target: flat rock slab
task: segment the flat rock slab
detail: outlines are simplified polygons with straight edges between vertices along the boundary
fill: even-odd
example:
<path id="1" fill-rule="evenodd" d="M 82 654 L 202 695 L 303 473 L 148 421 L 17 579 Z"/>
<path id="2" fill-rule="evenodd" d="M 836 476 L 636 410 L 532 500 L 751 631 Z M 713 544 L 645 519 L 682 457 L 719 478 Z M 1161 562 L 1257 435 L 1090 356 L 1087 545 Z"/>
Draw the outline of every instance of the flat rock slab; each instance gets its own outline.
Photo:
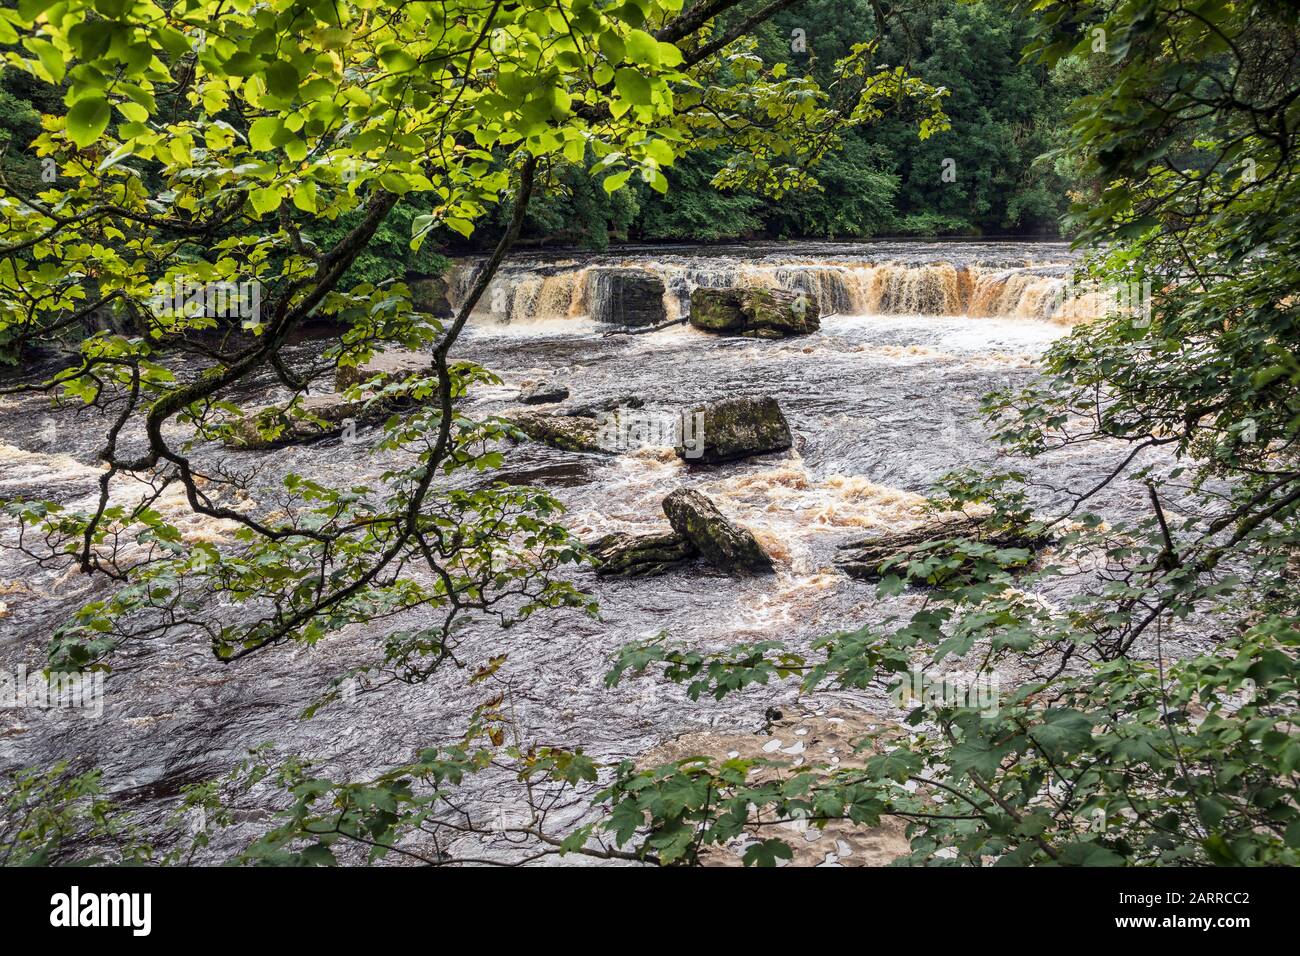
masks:
<path id="1" fill-rule="evenodd" d="M 676 454 L 685 460 L 707 464 L 718 464 L 761 454 L 788 450 L 794 444 L 791 431 L 776 399 L 771 397 L 739 397 L 715 401 L 683 413 L 680 423 Z"/>
<path id="2" fill-rule="evenodd" d="M 568 398 L 570 393 L 568 388 L 562 384 L 550 382 L 543 382 L 528 386 L 521 390 L 518 399 L 520 403 L 529 405 L 542 404 L 552 404 L 561 402 Z"/>
<path id="3" fill-rule="evenodd" d="M 345 392 L 353 386 L 371 383 L 366 390 L 380 390 L 414 375 L 433 375 L 432 359 L 431 355 L 398 349 L 389 349 L 374 354 L 368 361 L 356 366 L 341 366 L 336 369 L 335 385 L 337 392 Z"/>
<path id="4" fill-rule="evenodd" d="M 1031 554 L 1052 542 L 1050 536 L 1021 529 L 989 530 L 981 518 L 958 515 L 936 519 L 910 529 L 885 533 L 840 545 L 834 564 L 846 574 L 859 580 L 878 581 L 888 572 L 882 570 L 883 563 L 897 555 L 909 556 L 916 553 L 930 542 L 954 538 L 970 538 L 998 548 L 1027 550 Z"/>
<path id="5" fill-rule="evenodd" d="M 527 413 L 511 416 L 507 420 L 530 439 L 566 451 L 612 453 L 601 444 L 602 427 L 598 419 L 575 416 L 538 413 Z"/>
<path id="6" fill-rule="evenodd" d="M 724 517 L 710 499 L 694 489 L 682 488 L 673 492 L 663 500 L 663 509 L 674 531 L 692 545 L 712 564 L 721 570 L 735 574 L 753 574 L 772 573 L 774 569 L 772 560 L 749 531 L 733 524 Z"/>
<path id="7" fill-rule="evenodd" d="M 559 410 L 558 414 L 577 417 L 594 418 L 604 415 L 617 412 L 623 409 L 636 410 L 644 407 L 644 399 L 634 395 L 626 395 L 618 397 L 571 407 Z"/>
<path id="8" fill-rule="evenodd" d="M 654 534 L 636 534 L 616 532 L 605 535 L 587 547 L 590 552 L 597 560 L 596 573 L 607 576 L 647 576 L 665 573 L 677 566 L 698 556 L 698 550 L 683 536 L 671 531 Z"/>

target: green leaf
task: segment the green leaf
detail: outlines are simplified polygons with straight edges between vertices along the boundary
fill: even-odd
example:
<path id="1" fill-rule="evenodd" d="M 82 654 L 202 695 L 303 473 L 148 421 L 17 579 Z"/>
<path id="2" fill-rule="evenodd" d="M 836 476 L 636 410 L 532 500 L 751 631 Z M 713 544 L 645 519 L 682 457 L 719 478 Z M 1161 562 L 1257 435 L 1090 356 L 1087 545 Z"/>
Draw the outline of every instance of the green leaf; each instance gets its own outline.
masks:
<path id="1" fill-rule="evenodd" d="M 58 0 L 19 0 L 17 7 L 19 13 L 23 20 L 29 23 L 33 22 L 39 15 L 55 5 Z"/>
<path id="2" fill-rule="evenodd" d="M 1065 845 L 1061 850 L 1059 857 L 1061 865 L 1089 867 L 1111 867 L 1124 865 L 1124 858 L 1105 847 L 1090 841 L 1081 841 Z"/>
<path id="3" fill-rule="evenodd" d="M 128 121 L 136 123 L 144 123 L 149 117 L 149 112 L 145 107 L 135 102 L 125 101 L 116 104 L 117 109 Z"/>
<path id="4" fill-rule="evenodd" d="M 280 191 L 271 187 L 252 190 L 250 194 L 250 200 L 256 212 L 260 215 L 268 213 L 277 209 L 281 203 L 282 197 Z"/>
<path id="5" fill-rule="evenodd" d="M 95 93 L 83 97 L 73 104 L 66 117 L 68 134 L 75 144 L 80 148 L 85 148 L 97 140 L 105 130 L 110 118 L 110 107 L 103 94 Z"/>
<path id="6" fill-rule="evenodd" d="M 249 141 L 252 148 L 259 151 L 272 149 L 275 144 L 275 139 L 281 132 L 283 128 L 283 122 L 279 117 L 271 116 L 257 119 L 251 125 L 249 132 Z"/>
<path id="7" fill-rule="evenodd" d="M 380 53 L 380 61 L 387 70 L 394 73 L 401 73 L 413 71 L 418 65 L 416 59 L 403 49 L 394 47 Z"/>
<path id="8" fill-rule="evenodd" d="M 748 846 L 742 858 L 743 866 L 775 867 L 778 860 L 790 860 L 793 856 L 793 851 L 787 844 L 778 839 L 766 839 Z"/>
<path id="9" fill-rule="evenodd" d="M 379 181 L 381 186 L 388 191 L 401 195 L 411 190 L 407 180 L 402 174 L 395 172 L 387 172 L 382 175 Z"/>
<path id="10" fill-rule="evenodd" d="M 631 61 L 640 65 L 657 66 L 659 62 L 659 45 L 655 38 L 645 31 L 638 29 L 632 29 L 629 34 L 626 43 L 627 54 Z"/>
<path id="11" fill-rule="evenodd" d="M 284 61 L 278 61 L 266 69 L 264 76 L 268 91 L 274 95 L 283 99 L 292 99 L 297 92 L 300 80 L 297 70 L 289 63 Z"/>
<path id="12" fill-rule="evenodd" d="M 649 105 L 652 101 L 651 87 L 649 81 L 640 72 L 626 68 L 620 68 L 615 75 L 615 85 L 622 97 L 635 105 Z"/>
<path id="13" fill-rule="evenodd" d="M 608 193 L 612 194 L 624 186 L 630 177 L 632 171 L 626 170 L 606 177 L 602 183 L 604 190 Z"/>
<path id="14" fill-rule="evenodd" d="M 294 190 L 293 197 L 294 205 L 301 210 L 313 213 L 317 211 L 317 187 L 314 181 L 307 179 L 298 183 Z"/>
<path id="15" fill-rule="evenodd" d="M 32 37 L 23 39 L 23 46 L 36 55 L 40 64 L 48 74 L 55 85 L 62 83 L 65 75 L 65 63 L 63 54 L 52 44 L 45 40 Z"/>
<path id="16" fill-rule="evenodd" d="M 637 800 L 631 797 L 627 797 L 613 807 L 606 825 L 614 832 L 616 841 L 620 846 L 624 845 L 634 837 L 637 831 L 645 823 L 645 815 Z"/>

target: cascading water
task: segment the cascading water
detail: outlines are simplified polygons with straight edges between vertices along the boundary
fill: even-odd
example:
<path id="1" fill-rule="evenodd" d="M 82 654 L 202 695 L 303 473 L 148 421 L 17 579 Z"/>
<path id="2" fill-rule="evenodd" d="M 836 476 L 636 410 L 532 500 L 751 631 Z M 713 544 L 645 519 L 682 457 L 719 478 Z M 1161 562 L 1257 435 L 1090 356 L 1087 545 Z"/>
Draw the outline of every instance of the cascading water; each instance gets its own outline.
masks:
<path id="1" fill-rule="evenodd" d="M 599 314 L 610 285 L 600 282 L 604 272 L 631 268 L 646 270 L 664 282 L 664 316 L 671 320 L 689 314 L 689 294 L 694 288 L 737 286 L 774 287 L 807 294 L 823 315 L 957 315 L 1034 318 L 1072 322 L 1082 313 L 1063 295 L 1073 260 L 1063 244 L 967 243 L 826 245 L 712 247 L 700 250 L 625 252 L 559 260 L 536 254 L 521 256 L 506 263 L 475 310 L 480 319 L 521 324 L 583 318 Z M 459 264 L 452 283 L 453 305 L 461 300 L 480 265 L 475 259 Z"/>
<path id="2" fill-rule="evenodd" d="M 598 760 L 637 757 L 685 732 L 753 731 L 768 708 L 852 707 L 895 721 L 903 715 L 881 692 L 821 692 L 801 697 L 795 685 L 779 682 L 721 701 L 688 701 L 682 689 L 649 677 L 605 688 L 608 656 L 627 641 L 659 633 L 716 650 L 742 640 L 777 638 L 806 653 L 818 637 L 913 610 L 923 598 L 911 593 L 878 599 L 874 587 L 846 578 L 833 565 L 836 546 L 872 530 L 904 527 L 923 518 L 923 494 L 949 469 L 997 462 L 977 407 L 983 392 L 1032 380 L 1040 351 L 1067 330 L 1045 318 L 1048 292 L 1068 270 L 1069 256 L 1060 244 L 901 244 L 856 246 L 765 246 L 759 249 L 651 250 L 569 260 L 528 256 L 509 261 L 455 354 L 497 372 L 505 385 L 476 390 L 462 410 L 474 416 L 515 413 L 522 385 L 558 379 L 571 390 L 570 404 L 609 402 L 634 393 L 648 414 L 664 415 L 723 395 L 766 394 L 779 400 L 795 436 L 794 450 L 711 468 L 688 466 L 660 444 L 602 457 L 530 443 L 504 447 L 504 467 L 480 479 L 544 486 L 567 505 L 566 525 L 585 539 L 611 530 L 661 530 L 663 496 L 684 485 L 701 489 L 732 519 L 751 528 L 778 564 L 772 577 L 734 580 L 698 565 L 653 579 L 606 579 L 584 571 L 574 577 L 601 605 L 599 619 L 572 610 L 538 614 L 506 632 L 485 621 L 466 630 L 458 662 L 422 685 L 388 684 L 323 707 L 310 721 L 299 717 L 339 674 L 373 661 L 391 631 L 433 625 L 429 612 L 351 626 L 311 647 L 278 648 L 225 666 L 214 660 L 203 636 L 183 630 L 149 635 L 122 649 L 105 687 L 105 713 L 99 720 L 59 711 L 0 710 L 0 769 L 72 759 L 78 767 L 101 766 L 109 790 L 143 808 L 161 810 L 183 784 L 223 775 L 251 747 L 273 739 L 283 752 L 307 754 L 335 775 L 359 778 L 410 759 L 418 748 L 457 740 L 468 714 L 492 692 L 464 677 L 496 654 L 524 739 L 582 746 Z M 827 317 L 814 335 L 778 341 L 719 338 L 683 325 L 640 336 L 605 336 L 577 319 L 591 314 L 589 274 L 612 266 L 648 269 L 660 276 L 675 308 L 696 285 L 773 284 L 814 294 Z M 92 508 L 101 471 L 95 459 L 110 418 L 17 395 L 0 401 L 0 497 L 55 498 L 70 508 Z M 0 664 L 38 670 L 47 656 L 52 627 L 87 602 L 108 597 L 116 585 L 69 570 L 37 567 L 17 549 L 13 524 L 0 524 Z M 409 468 L 409 458 L 377 447 L 378 430 L 362 426 L 354 438 L 254 453 L 207 446 L 196 449 L 254 477 L 246 508 L 292 472 L 340 487 L 382 483 L 384 472 Z M 1114 459 L 1089 446 L 1023 464 L 1038 489 L 1093 485 Z M 1145 509 L 1146 489 L 1120 485 L 1089 501 L 1105 518 L 1130 517 Z M 492 820 L 507 799 L 499 788 L 471 779 L 461 801 L 477 819 Z M 212 853 L 219 856 L 272 821 L 254 795 L 241 828 L 218 835 Z M 186 541 L 236 539 L 213 521 L 181 522 Z M 235 398 L 250 402 L 283 397 L 270 371 Z M 294 367 L 310 368 L 323 344 L 307 340 L 288 350 Z M 1079 583 L 1067 578 L 1042 599 L 1064 605 Z M 173 518 L 186 514 L 179 494 L 154 505 Z M 463 295 L 474 266 L 459 269 L 452 297 Z"/>

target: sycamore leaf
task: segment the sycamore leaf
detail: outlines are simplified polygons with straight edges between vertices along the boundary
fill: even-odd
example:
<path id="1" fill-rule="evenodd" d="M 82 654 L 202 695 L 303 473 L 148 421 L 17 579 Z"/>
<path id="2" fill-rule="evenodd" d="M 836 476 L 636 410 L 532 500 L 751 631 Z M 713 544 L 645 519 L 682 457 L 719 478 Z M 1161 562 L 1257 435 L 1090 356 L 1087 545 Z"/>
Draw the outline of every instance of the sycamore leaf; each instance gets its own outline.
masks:
<path id="1" fill-rule="evenodd" d="M 745 849 L 742 861 L 745 866 L 773 867 L 777 865 L 777 859 L 790 860 L 793 856 L 792 849 L 785 843 L 778 839 L 767 839 L 753 844 Z"/>
<path id="2" fill-rule="evenodd" d="M 252 190 L 250 194 L 250 200 L 255 210 L 259 215 L 271 212 L 278 208 L 282 199 L 280 192 L 272 187 Z"/>
<path id="3" fill-rule="evenodd" d="M 621 96 L 634 105 L 649 105 L 652 101 L 651 87 L 648 79 L 638 71 L 632 69 L 624 68 L 615 72 L 615 84 Z"/>
<path id="4" fill-rule="evenodd" d="M 630 177 L 632 171 L 627 170 L 613 174 L 605 178 L 602 183 L 603 187 L 607 193 L 611 194 L 623 187 Z"/>
<path id="5" fill-rule="evenodd" d="M 67 116 L 67 128 L 69 136 L 79 148 L 84 148 L 96 141 L 106 128 L 110 117 L 110 107 L 103 95 L 97 93 L 80 98 L 69 110 Z"/>

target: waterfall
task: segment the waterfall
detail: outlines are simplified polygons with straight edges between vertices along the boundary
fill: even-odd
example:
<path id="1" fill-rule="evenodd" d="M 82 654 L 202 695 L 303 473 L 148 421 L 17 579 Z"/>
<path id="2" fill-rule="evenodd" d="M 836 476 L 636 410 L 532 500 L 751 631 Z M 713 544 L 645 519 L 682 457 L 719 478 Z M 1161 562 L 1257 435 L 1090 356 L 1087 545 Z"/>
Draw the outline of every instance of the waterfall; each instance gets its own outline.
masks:
<path id="1" fill-rule="evenodd" d="M 877 256 L 869 243 L 856 254 L 834 246 L 743 247 L 664 252 L 648 247 L 643 254 L 606 254 L 575 261 L 548 260 L 535 255 L 506 261 L 474 311 L 479 319 L 516 324 L 605 317 L 610 314 L 610 298 L 621 285 L 610 278 L 615 269 L 650 272 L 663 283 L 664 318 L 675 319 L 689 314 L 690 291 L 699 287 L 774 287 L 802 293 L 815 303 L 821 315 L 907 315 L 1045 319 L 1071 323 L 1090 315 L 1089 302 L 1062 299 L 1062 291 L 1071 268 L 1071 256 L 1063 245 L 1002 243 L 954 245 L 882 243 Z M 451 284 L 452 301 L 462 300 L 480 265 L 471 260 L 458 265 Z"/>

